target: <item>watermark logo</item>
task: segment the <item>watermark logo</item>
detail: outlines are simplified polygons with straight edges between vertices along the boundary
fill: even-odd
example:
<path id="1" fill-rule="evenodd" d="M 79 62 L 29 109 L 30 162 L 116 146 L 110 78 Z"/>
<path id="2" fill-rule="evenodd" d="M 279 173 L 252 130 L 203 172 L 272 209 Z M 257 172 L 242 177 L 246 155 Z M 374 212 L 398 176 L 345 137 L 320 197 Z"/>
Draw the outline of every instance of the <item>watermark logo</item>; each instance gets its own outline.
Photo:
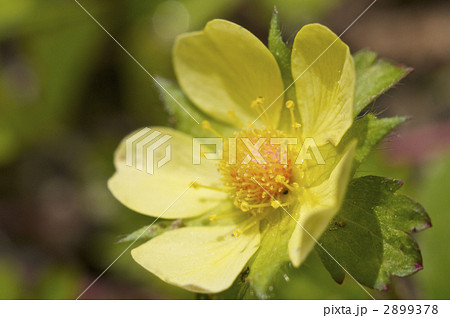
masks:
<path id="1" fill-rule="evenodd" d="M 153 175 L 154 171 L 155 152 L 165 143 L 173 137 L 169 135 L 163 135 L 159 131 L 148 128 L 143 128 L 143 129 L 134 134 L 126 140 L 126 165 L 130 167 L 135 166 L 137 170 L 144 171 L 144 167 L 145 165 L 145 170 L 148 174 Z M 159 169 L 171 160 L 171 145 L 167 144 L 164 150 L 164 156 L 157 161 L 157 168 Z"/>
<path id="2" fill-rule="evenodd" d="M 267 164 L 266 159 L 261 151 L 264 145 L 268 144 L 277 146 L 279 155 L 278 158 L 280 164 L 288 164 L 288 146 L 297 146 L 297 154 L 295 160 L 295 165 L 300 165 L 309 160 L 315 160 L 317 164 L 324 165 L 325 161 L 318 147 L 313 138 L 305 138 L 301 144 L 297 145 L 298 141 L 297 138 L 285 137 L 274 137 L 272 138 L 260 138 L 254 142 L 248 138 L 240 138 L 240 144 L 244 149 L 246 155 L 241 162 L 237 162 L 237 151 L 238 145 L 237 138 L 228 138 L 228 163 L 231 165 L 237 164 L 244 165 L 248 164 L 252 161 L 262 165 Z M 200 165 L 202 156 L 208 160 L 219 160 L 223 159 L 224 142 L 223 138 L 193 138 L 193 151 L 192 156 L 194 165 Z M 202 145 L 209 145 L 208 152 L 200 150 Z"/>

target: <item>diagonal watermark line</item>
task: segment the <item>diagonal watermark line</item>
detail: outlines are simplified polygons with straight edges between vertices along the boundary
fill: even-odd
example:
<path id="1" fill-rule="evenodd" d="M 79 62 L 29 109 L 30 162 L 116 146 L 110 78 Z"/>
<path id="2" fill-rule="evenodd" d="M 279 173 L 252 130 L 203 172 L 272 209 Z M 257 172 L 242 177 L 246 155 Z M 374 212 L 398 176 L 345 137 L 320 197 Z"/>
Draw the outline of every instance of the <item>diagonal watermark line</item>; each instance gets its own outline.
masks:
<path id="1" fill-rule="evenodd" d="M 145 67 L 143 67 L 141 63 L 127 50 L 106 30 L 100 22 L 93 17 L 91 13 L 76 0 L 74 0 L 83 11 L 105 32 L 109 35 L 114 42 L 138 65 L 148 76 L 150 76 L 153 81 L 164 90 L 164 92 L 168 94 L 175 102 L 175 103 L 183 109 L 197 124 L 200 124 L 186 109 L 180 102 L 173 97 L 173 95 L 168 92 L 155 78 L 155 77 L 150 74 Z"/>
<path id="2" fill-rule="evenodd" d="M 368 296 L 374 300 L 376 300 L 356 279 L 332 256 L 304 227 L 282 206 L 280 206 L 306 233 L 310 236 L 312 240 L 330 256 L 353 280 L 358 284 L 360 288 L 364 290 L 364 291 Z M 278 201 L 256 180 L 253 176 L 252 178 L 256 184 L 257 183 L 271 198 L 273 200 Z"/>
<path id="3" fill-rule="evenodd" d="M 199 178 L 200 177 L 197 177 L 171 204 L 152 222 L 134 241 L 115 259 L 97 278 L 75 299 L 77 300 L 91 288 L 106 272 L 126 251 L 128 251 L 131 246 L 152 226 L 168 209 L 172 207 L 174 203 L 178 201 L 192 186 Z"/>
<path id="4" fill-rule="evenodd" d="M 323 54 L 327 52 L 330 47 L 339 39 L 341 38 L 343 34 L 345 34 L 347 30 L 351 27 L 374 5 L 377 0 L 374 0 L 353 22 L 328 46 L 307 68 L 282 92 L 260 115 L 250 124 L 253 125 L 279 98 L 283 96 L 286 91 L 307 71 L 308 71 L 311 66 L 315 64 L 315 63 Z"/>

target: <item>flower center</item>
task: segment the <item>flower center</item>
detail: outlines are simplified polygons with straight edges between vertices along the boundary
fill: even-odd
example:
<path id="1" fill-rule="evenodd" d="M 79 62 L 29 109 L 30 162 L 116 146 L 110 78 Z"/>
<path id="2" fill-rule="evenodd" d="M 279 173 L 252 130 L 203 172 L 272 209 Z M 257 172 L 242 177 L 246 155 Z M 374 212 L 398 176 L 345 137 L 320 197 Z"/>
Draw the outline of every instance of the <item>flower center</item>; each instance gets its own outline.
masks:
<path id="1" fill-rule="evenodd" d="M 281 145 L 287 136 L 284 132 L 273 129 L 267 129 L 248 128 L 236 133 L 234 138 L 230 138 L 228 143 L 225 147 L 224 156 L 218 166 L 219 170 L 223 177 L 222 179 L 225 189 L 234 200 L 234 204 L 244 212 L 262 212 L 262 208 L 271 206 L 275 208 L 283 204 L 284 199 L 289 191 L 289 182 L 292 170 L 291 163 L 287 151 L 287 147 L 282 147 Z"/>
<path id="2" fill-rule="evenodd" d="M 251 105 L 252 109 L 257 110 L 267 128 L 263 129 L 251 128 L 252 124 L 238 132 L 234 133 L 235 138 L 228 138 L 228 143 L 225 143 L 223 158 L 218 165 L 218 169 L 222 175 L 223 187 L 204 185 L 194 182 L 192 187 L 197 188 L 201 187 L 213 190 L 227 192 L 234 200 L 234 204 L 240 210 L 228 214 L 218 215 L 213 214 L 209 216 L 211 222 L 224 218 L 233 217 L 239 215 L 243 212 L 252 217 L 240 227 L 233 231 L 233 235 L 237 237 L 252 227 L 256 225 L 274 209 L 287 206 L 293 203 L 296 197 L 289 194 L 302 190 L 297 182 L 291 182 L 293 178 L 293 164 L 290 159 L 288 146 L 297 144 L 296 138 L 289 138 L 285 132 L 273 128 L 270 118 L 262 106 L 264 99 L 259 96 Z M 291 123 L 291 133 L 298 138 L 301 125 L 296 121 L 293 101 L 287 100 L 286 107 L 290 111 Z M 208 121 L 203 121 L 202 127 L 218 137 L 224 137 L 212 127 Z M 243 124 L 231 109 L 227 114 L 243 127 Z"/>

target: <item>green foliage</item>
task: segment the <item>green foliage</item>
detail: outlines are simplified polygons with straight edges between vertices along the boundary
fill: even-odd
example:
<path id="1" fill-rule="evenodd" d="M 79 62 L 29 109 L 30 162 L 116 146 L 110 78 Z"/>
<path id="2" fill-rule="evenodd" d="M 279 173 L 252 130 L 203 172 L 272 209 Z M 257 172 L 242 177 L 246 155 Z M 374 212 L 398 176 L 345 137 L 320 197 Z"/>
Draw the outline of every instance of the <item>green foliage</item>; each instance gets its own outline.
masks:
<path id="1" fill-rule="evenodd" d="M 278 17 L 278 13 L 275 8 L 270 24 L 268 43 L 269 49 L 275 58 L 279 66 L 282 76 L 283 82 L 286 87 L 292 84 L 293 80 L 291 72 L 291 50 L 286 45 L 283 40 L 281 32 L 279 25 Z"/>
<path id="2" fill-rule="evenodd" d="M 320 247 L 316 247 L 323 263 L 335 280 L 340 283 L 344 280 L 345 272 L 336 262 L 340 264 L 359 282 L 369 287 L 384 290 L 388 289 L 390 275 L 405 277 L 422 269 L 422 259 L 420 251 L 415 241 L 410 237 L 409 233 L 423 230 L 431 226 L 431 220 L 421 205 L 406 196 L 395 193 L 404 183 L 398 180 L 372 176 L 368 176 L 352 180 L 350 184 L 342 208 L 320 239 L 320 243 L 336 260 L 331 259 Z"/>
<path id="3" fill-rule="evenodd" d="M 284 86 L 286 90 L 283 96 L 285 100 L 296 100 L 295 86 L 291 71 L 291 50 L 283 40 L 278 19 L 278 13 L 275 8 L 274 10 L 270 24 L 268 42 L 268 46 L 270 51 L 275 58 L 279 67 L 281 74 Z M 281 111 L 280 124 L 280 128 L 287 129 L 290 124 L 290 113 L 284 106 Z M 300 117 L 297 109 L 293 109 L 298 119 Z"/>
<path id="4" fill-rule="evenodd" d="M 449 192 L 450 184 L 450 156 L 447 155 L 428 162 L 427 166 L 424 170 L 425 179 L 422 185 L 419 197 L 429 213 L 433 220 L 433 229 L 419 234 L 419 239 L 422 247 L 425 264 L 425 270 L 421 272 L 415 277 L 418 284 L 419 298 L 436 299 L 450 299 L 450 290 L 447 285 L 450 280 L 450 251 L 448 247 L 449 238 L 450 238 L 448 227 L 450 223 L 450 212 L 449 214 L 450 200 Z"/>
<path id="5" fill-rule="evenodd" d="M 248 280 L 252 289 L 258 298 L 263 299 L 268 297 L 268 293 L 276 275 L 279 271 L 281 266 L 289 261 L 288 249 L 287 246 L 296 224 L 292 217 L 297 218 L 298 216 L 294 215 L 290 216 L 282 209 L 278 209 L 269 216 L 261 228 L 261 235 L 262 239 L 256 255 L 249 265 L 249 273 Z"/>
<path id="6" fill-rule="evenodd" d="M 369 114 L 361 118 L 356 120 L 344 136 L 339 146 L 343 149 L 353 140 L 356 138 L 358 142 L 354 157 L 354 169 L 356 169 L 366 158 L 375 145 L 376 145 L 397 126 L 406 121 L 407 117 L 396 117 L 377 119 L 373 114 Z"/>
<path id="7" fill-rule="evenodd" d="M 367 50 L 363 50 L 356 53 L 353 57 L 354 57 L 356 73 L 356 86 L 354 110 L 354 115 L 357 116 L 369 103 L 373 101 L 382 94 L 391 88 L 412 71 L 412 69 L 404 66 L 394 65 L 393 63 L 383 60 L 377 60 L 377 53 Z"/>
<path id="8" fill-rule="evenodd" d="M 345 280 L 343 284 L 336 284 L 334 280 L 330 279 L 330 274 L 323 265 L 317 253 L 311 253 L 302 265 L 300 269 L 293 268 L 289 263 L 281 268 L 274 282 L 273 295 L 273 299 L 328 299 L 332 300 L 341 299 L 370 299 L 352 279 Z"/>

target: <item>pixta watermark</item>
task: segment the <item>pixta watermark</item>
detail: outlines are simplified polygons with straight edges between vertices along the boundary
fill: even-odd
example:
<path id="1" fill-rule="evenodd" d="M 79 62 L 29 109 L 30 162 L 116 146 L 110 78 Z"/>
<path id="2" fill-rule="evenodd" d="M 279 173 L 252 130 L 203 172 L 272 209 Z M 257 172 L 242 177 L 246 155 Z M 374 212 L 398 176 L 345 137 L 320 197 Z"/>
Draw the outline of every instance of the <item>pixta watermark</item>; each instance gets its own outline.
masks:
<path id="1" fill-rule="evenodd" d="M 309 160 L 315 160 L 317 164 L 324 166 L 325 162 L 319 148 L 313 138 L 306 138 L 299 144 L 298 138 L 292 137 L 277 137 L 267 138 L 261 137 L 254 142 L 249 138 L 228 138 L 227 159 L 230 165 L 238 164 L 243 165 L 249 164 L 252 161 L 262 165 L 266 165 L 268 161 L 268 153 L 264 146 L 271 145 L 270 149 L 273 150 L 277 148 L 276 159 L 277 157 L 277 164 L 288 164 L 289 159 L 289 155 L 295 154 L 295 164 L 300 165 Z M 202 156 L 208 160 L 224 160 L 224 138 L 193 138 L 193 151 L 192 153 L 193 165 L 200 165 Z M 202 145 L 214 145 L 214 151 L 206 152 L 202 150 Z M 297 153 L 290 152 L 288 146 L 296 146 Z M 238 153 L 244 151 L 245 155 L 238 163 Z M 274 155 L 272 150 L 269 155 Z"/>
<path id="2" fill-rule="evenodd" d="M 135 166 L 136 169 L 147 172 L 147 173 L 152 175 L 154 174 L 155 154 L 160 148 L 172 138 L 172 136 L 166 134 L 162 135 L 159 131 L 148 128 L 143 128 L 143 129 L 134 134 L 126 140 L 126 165 L 130 167 Z M 159 169 L 171 160 L 172 147 L 170 143 L 164 147 L 164 155 L 157 160 L 157 168 Z"/>
<path id="3" fill-rule="evenodd" d="M 313 138 L 306 138 L 299 142 L 299 138 L 289 137 L 284 137 L 260 138 L 253 142 L 250 138 L 194 138 L 192 140 L 192 154 L 186 153 L 180 155 L 187 156 L 192 156 L 192 165 L 200 165 L 203 160 L 223 160 L 226 152 L 226 159 L 230 165 L 245 165 L 251 162 L 263 165 L 267 164 L 268 162 L 273 163 L 273 158 L 267 158 L 268 155 L 272 155 L 276 152 L 276 164 L 287 164 L 292 161 L 295 165 L 300 165 L 307 161 L 315 160 L 317 164 L 322 165 L 326 163 L 318 147 Z M 158 170 L 170 161 L 172 157 L 172 146 L 170 143 L 172 136 L 150 128 L 144 128 L 126 139 L 126 165 L 147 173 L 153 175 L 155 171 L 155 165 Z M 267 154 L 267 145 L 270 145 L 271 152 Z M 242 157 L 238 157 L 238 153 L 246 155 Z"/>

